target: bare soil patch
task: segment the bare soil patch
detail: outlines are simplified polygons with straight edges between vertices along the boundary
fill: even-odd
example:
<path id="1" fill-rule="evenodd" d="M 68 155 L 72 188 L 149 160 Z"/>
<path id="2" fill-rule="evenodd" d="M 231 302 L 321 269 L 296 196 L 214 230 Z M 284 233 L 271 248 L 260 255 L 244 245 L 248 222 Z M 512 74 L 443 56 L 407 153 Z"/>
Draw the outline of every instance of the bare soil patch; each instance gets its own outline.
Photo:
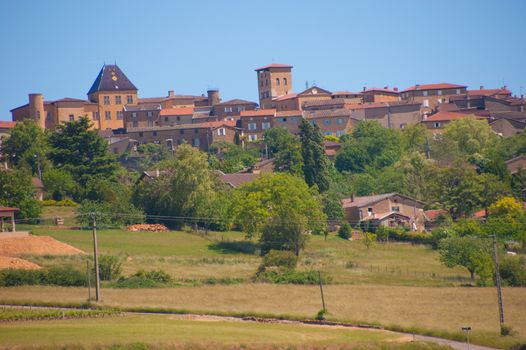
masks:
<path id="1" fill-rule="evenodd" d="M 3 269 L 15 269 L 34 270 L 42 268 L 38 265 L 26 260 L 14 257 L 10 257 L 0 256 L 0 270 Z"/>
<path id="2" fill-rule="evenodd" d="M 71 255 L 84 254 L 84 252 L 74 247 L 56 240 L 54 238 L 47 236 L 28 236 L 26 237 L 22 237 L 4 238 L 0 239 L 0 256 L 9 257 L 17 257 L 23 255 Z"/>

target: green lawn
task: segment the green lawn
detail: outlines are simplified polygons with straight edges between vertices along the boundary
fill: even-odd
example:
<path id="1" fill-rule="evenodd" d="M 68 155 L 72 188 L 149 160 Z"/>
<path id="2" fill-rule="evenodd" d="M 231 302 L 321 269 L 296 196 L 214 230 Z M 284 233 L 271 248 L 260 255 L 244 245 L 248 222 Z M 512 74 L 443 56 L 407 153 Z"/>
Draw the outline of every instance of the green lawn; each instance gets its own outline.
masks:
<path id="1" fill-rule="evenodd" d="M 163 269 L 179 280 L 231 277 L 235 278 L 250 279 L 256 271 L 262 259 L 254 251 L 254 241 L 245 241 L 242 232 L 211 232 L 207 235 L 201 235 L 179 231 L 159 233 L 147 232 L 129 232 L 124 230 L 106 229 L 98 231 L 99 250 L 101 254 L 121 256 L 123 263 L 123 272 L 128 275 L 140 269 Z M 300 258 L 299 269 L 303 270 L 314 269 L 324 271 L 333 278 L 333 283 L 358 284 L 367 283 L 397 285 L 452 286 L 467 283 L 469 274 L 461 268 L 449 269 L 439 263 L 437 253 L 426 246 L 403 243 L 378 244 L 368 250 L 360 241 L 345 241 L 334 235 L 330 235 L 327 240 L 320 236 L 311 236 Z M 92 250 L 92 233 L 88 230 L 57 230 L 52 227 L 33 226 L 32 231 L 39 235 L 49 235 L 59 240 L 72 245 L 90 254 Z M 85 268 L 85 257 L 48 257 L 28 257 L 32 261 L 43 266 L 71 264 L 81 268 Z"/>
<path id="2" fill-rule="evenodd" d="M 184 320 L 180 316 L 158 315 L 135 315 L 129 316 L 95 319 L 58 320 L 4 323 L 0 323 L 0 342 L 1 346 L 22 348 L 27 347 L 57 347 L 72 346 L 86 348 L 97 348 L 120 344 L 124 345 L 138 342 L 160 348 L 183 345 L 190 349 L 195 346 L 216 348 L 244 346 L 250 348 L 254 347 L 300 345 L 308 346 L 311 350 L 315 346 L 340 345 L 350 348 L 359 345 L 375 349 L 397 342 L 405 342 L 409 340 L 407 336 L 389 332 L 333 327 L 335 328 L 292 324 L 266 324 L 247 322 L 216 320 Z"/>

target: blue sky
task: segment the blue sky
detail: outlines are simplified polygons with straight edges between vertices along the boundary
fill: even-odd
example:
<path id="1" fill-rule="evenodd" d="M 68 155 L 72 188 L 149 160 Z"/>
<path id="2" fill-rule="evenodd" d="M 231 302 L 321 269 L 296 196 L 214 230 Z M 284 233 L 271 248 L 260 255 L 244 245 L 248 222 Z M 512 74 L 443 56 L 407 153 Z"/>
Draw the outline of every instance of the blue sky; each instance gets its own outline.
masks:
<path id="1" fill-rule="evenodd" d="M 181 94 L 201 94 L 211 87 L 220 88 L 222 99 L 240 98 L 258 101 L 255 68 L 272 62 L 293 64 L 294 91 L 302 91 L 306 80 L 328 90 L 361 90 L 363 86 L 373 87 L 396 86 L 402 89 L 415 84 L 446 82 L 468 84 L 471 88 L 508 86 L 515 94 L 526 93 L 526 25 L 524 21 L 526 2 L 521 0 L 469 1 L 308 1 L 275 0 L 255 1 L 112 1 L 14 1 L 0 0 L 0 120 L 10 120 L 10 109 L 26 103 L 28 93 L 41 91 L 48 100 L 66 97 L 84 98 L 103 63 L 117 63 L 138 88 L 140 97 L 164 96 L 171 89 Z"/>

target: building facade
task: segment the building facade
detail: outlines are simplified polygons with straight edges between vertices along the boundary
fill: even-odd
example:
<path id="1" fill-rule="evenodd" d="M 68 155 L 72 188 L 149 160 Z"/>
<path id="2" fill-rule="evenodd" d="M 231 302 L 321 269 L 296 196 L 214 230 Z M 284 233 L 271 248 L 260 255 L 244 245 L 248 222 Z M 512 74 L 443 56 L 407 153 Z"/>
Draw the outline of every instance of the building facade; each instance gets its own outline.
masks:
<path id="1" fill-rule="evenodd" d="M 293 91 L 292 86 L 292 74 L 291 72 L 293 67 L 291 65 L 274 63 L 255 69 L 257 76 L 259 99 L 259 104 L 261 109 L 265 109 L 274 108 L 272 104 L 272 99 L 289 94 Z"/>

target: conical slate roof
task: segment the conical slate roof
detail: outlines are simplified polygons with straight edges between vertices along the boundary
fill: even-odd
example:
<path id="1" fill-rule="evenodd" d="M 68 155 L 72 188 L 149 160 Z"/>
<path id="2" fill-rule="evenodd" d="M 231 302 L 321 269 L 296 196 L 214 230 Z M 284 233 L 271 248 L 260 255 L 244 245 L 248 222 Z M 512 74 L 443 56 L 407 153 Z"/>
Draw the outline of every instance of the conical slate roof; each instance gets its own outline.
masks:
<path id="1" fill-rule="evenodd" d="M 107 92 L 121 91 L 138 90 L 132 82 L 131 82 L 117 65 L 104 65 L 100 71 L 89 91 L 88 94 L 89 95 L 93 93 L 102 91 Z"/>

